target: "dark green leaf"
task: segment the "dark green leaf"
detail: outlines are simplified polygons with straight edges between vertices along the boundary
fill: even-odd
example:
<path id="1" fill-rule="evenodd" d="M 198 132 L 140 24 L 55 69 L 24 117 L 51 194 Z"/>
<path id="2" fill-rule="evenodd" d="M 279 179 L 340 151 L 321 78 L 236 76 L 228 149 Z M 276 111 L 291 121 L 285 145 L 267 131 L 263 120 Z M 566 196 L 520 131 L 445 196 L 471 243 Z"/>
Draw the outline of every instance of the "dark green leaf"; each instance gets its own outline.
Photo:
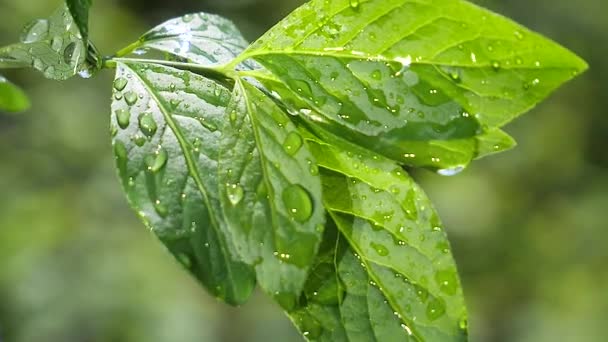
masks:
<path id="1" fill-rule="evenodd" d="M 137 53 L 143 53 L 148 49 L 155 49 L 182 58 L 187 61 L 207 66 L 222 65 L 232 60 L 246 48 L 248 44 L 234 24 L 228 20 L 219 16 L 205 13 L 183 15 L 179 18 L 172 19 L 152 29 L 142 36 L 137 43 L 130 47 Z"/>
<path id="2" fill-rule="evenodd" d="M 10 82 L 4 77 L 0 76 L 0 111 L 13 112 L 18 112 L 26 110 L 30 107 L 30 102 L 26 94 L 18 87 Z"/>
<path id="3" fill-rule="evenodd" d="M 254 58 L 271 71 L 306 103 L 304 110 L 320 113 L 321 118 L 334 133 L 405 164 L 438 168 L 460 167 L 480 153 L 470 138 L 495 127 L 499 127 L 531 108 L 561 84 L 587 68 L 585 62 L 561 46 L 498 15 L 464 1 L 456 0 L 375 0 L 361 1 L 339 0 L 333 1 L 313 0 L 296 10 L 251 46 L 239 59 Z M 436 155 L 420 160 L 418 156 L 430 146 L 437 149 Z"/>
<path id="4" fill-rule="evenodd" d="M 78 27 L 81 34 L 84 42 L 88 42 L 88 35 L 89 9 L 92 4 L 92 0 L 66 0 L 66 3 L 73 18 Z"/>
<path id="5" fill-rule="evenodd" d="M 118 63 L 114 86 L 114 100 L 112 104 L 112 129 L 117 168 L 130 204 L 144 222 L 182 263 L 191 272 L 215 295 L 229 303 L 236 304 L 242 303 L 250 296 L 255 284 L 254 270 L 239 258 L 232 239 L 221 214 L 220 194 L 218 190 L 218 177 L 219 141 L 226 123 L 225 112 L 231 98 L 231 92 L 220 84 L 193 73 L 152 64 Z"/>
<path id="6" fill-rule="evenodd" d="M 257 278 L 262 288 L 272 295 L 287 311 L 293 308 L 305 282 L 308 271 L 314 259 L 322 236 L 324 221 L 324 211 L 321 198 L 321 183 L 315 161 L 305 142 L 287 116 L 272 100 L 250 84 L 237 79 L 233 94 L 233 99 L 227 111 L 228 122 L 232 129 L 227 129 L 220 139 L 221 153 L 219 168 L 219 180 L 223 210 L 237 248 L 248 262 L 256 265 Z"/>

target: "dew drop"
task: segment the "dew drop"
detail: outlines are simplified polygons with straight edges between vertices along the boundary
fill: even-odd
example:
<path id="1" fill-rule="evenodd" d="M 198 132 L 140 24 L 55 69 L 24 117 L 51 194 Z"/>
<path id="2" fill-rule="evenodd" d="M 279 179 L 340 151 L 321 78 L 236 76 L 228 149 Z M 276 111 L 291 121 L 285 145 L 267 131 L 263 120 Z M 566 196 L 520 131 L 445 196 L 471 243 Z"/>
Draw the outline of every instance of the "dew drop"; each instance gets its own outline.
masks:
<path id="1" fill-rule="evenodd" d="M 287 153 L 287 154 L 291 155 L 295 155 L 300 149 L 303 144 L 303 141 L 301 136 L 296 132 L 292 131 L 287 136 L 283 144 L 283 147 Z"/>
<path id="2" fill-rule="evenodd" d="M 242 187 L 240 185 L 236 184 L 228 184 L 227 187 L 227 191 L 226 189 L 228 199 L 232 205 L 237 205 L 243 199 L 244 195 L 244 191 Z"/>
<path id="3" fill-rule="evenodd" d="M 494 71 L 499 71 L 501 67 L 501 66 L 500 62 L 496 61 L 491 61 L 491 66 Z"/>
<path id="4" fill-rule="evenodd" d="M 371 242 L 370 245 L 376 252 L 378 255 L 382 256 L 386 256 L 390 253 L 389 252 L 388 248 L 383 245 L 377 243 Z"/>
<path id="5" fill-rule="evenodd" d="M 39 41 L 43 39 L 48 35 L 49 31 L 49 21 L 45 19 L 38 19 L 31 22 L 25 26 L 20 38 L 21 38 L 21 42 L 26 43 L 31 43 Z"/>
<path id="6" fill-rule="evenodd" d="M 298 222 L 306 222 L 311 217 L 313 210 L 313 202 L 308 192 L 301 186 L 296 184 L 292 184 L 283 190 L 282 195 L 283 202 L 290 216 Z"/>
<path id="7" fill-rule="evenodd" d="M 127 128 L 130 122 L 130 118 L 131 114 L 129 110 L 123 109 L 119 109 L 115 111 L 116 120 L 120 128 L 124 129 Z"/>
<path id="8" fill-rule="evenodd" d="M 148 171 L 155 173 L 159 171 L 166 165 L 168 158 L 168 153 L 164 148 L 160 147 L 154 154 L 146 157 L 145 161 Z"/>
<path id="9" fill-rule="evenodd" d="M 55 36 L 51 41 L 51 47 L 54 51 L 59 52 L 63 46 L 63 38 L 60 36 Z"/>
<path id="10" fill-rule="evenodd" d="M 185 23 L 188 23 L 192 21 L 194 17 L 192 14 L 187 14 L 182 17 L 182 21 Z"/>
<path id="11" fill-rule="evenodd" d="M 444 315 L 445 313 L 446 308 L 444 303 L 441 299 L 437 298 L 432 298 L 429 302 L 426 309 L 426 314 L 427 318 L 431 321 L 434 321 L 438 319 Z"/>
<path id="12" fill-rule="evenodd" d="M 143 134 L 149 137 L 153 136 L 156 133 L 157 127 L 156 121 L 154 119 L 151 113 L 143 113 L 143 114 L 139 116 L 139 127 Z"/>
<path id="13" fill-rule="evenodd" d="M 381 80 L 382 78 L 382 72 L 379 70 L 374 70 L 371 75 L 371 77 L 375 80 Z"/>
<path id="14" fill-rule="evenodd" d="M 350 7 L 353 9 L 358 10 L 360 5 L 360 0 L 350 0 Z"/>
<path id="15" fill-rule="evenodd" d="M 164 218 L 165 217 L 168 215 L 168 211 L 167 207 L 162 204 L 158 199 L 156 202 L 155 200 L 154 206 L 155 210 L 159 216 Z"/>
<path id="16" fill-rule="evenodd" d="M 454 167 L 436 170 L 439 175 L 446 176 L 453 176 L 458 174 L 462 172 L 462 171 L 467 167 L 463 165 L 459 165 Z"/>
<path id="17" fill-rule="evenodd" d="M 125 102 L 130 106 L 134 105 L 137 102 L 138 98 L 137 96 L 134 92 L 130 91 L 129 91 L 124 94 L 124 96 Z"/>
<path id="18" fill-rule="evenodd" d="M 80 49 L 77 49 L 78 46 L 76 42 L 70 42 L 72 43 L 68 44 L 64 50 L 63 54 L 63 58 L 65 63 L 70 65 L 72 64 L 80 58 Z"/>
<path id="19" fill-rule="evenodd" d="M 140 147 L 144 145 L 146 141 L 146 138 L 143 136 L 139 134 L 138 134 L 131 136 L 131 139 L 136 145 Z"/>

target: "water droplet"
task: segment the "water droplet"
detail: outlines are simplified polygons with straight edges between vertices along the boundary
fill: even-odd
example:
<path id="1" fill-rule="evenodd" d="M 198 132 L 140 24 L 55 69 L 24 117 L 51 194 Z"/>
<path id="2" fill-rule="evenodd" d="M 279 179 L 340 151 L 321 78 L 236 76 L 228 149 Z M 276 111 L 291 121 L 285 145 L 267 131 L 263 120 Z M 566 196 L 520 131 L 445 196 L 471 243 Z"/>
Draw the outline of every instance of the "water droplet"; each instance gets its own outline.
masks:
<path id="1" fill-rule="evenodd" d="M 129 91 L 124 94 L 124 96 L 125 102 L 130 106 L 134 105 L 137 102 L 138 98 L 137 96 L 134 92 L 130 91 Z"/>
<path id="2" fill-rule="evenodd" d="M 288 154 L 291 155 L 295 155 L 300 149 L 303 144 L 303 141 L 301 136 L 296 132 L 291 131 L 287 136 L 283 144 L 283 147 Z"/>
<path id="3" fill-rule="evenodd" d="M 500 62 L 496 61 L 492 61 L 491 64 L 492 69 L 495 71 L 499 71 L 501 67 L 501 66 Z"/>
<path id="4" fill-rule="evenodd" d="M 55 36 L 57 37 L 53 37 L 51 41 L 51 47 L 54 51 L 59 52 L 63 46 L 63 38 L 60 36 Z"/>
<path id="5" fill-rule="evenodd" d="M 36 69 L 41 71 L 45 69 L 45 65 L 43 61 L 41 59 L 37 58 L 35 58 L 32 63 L 32 66 Z"/>
<path id="6" fill-rule="evenodd" d="M 514 32 L 515 37 L 519 40 L 523 40 L 524 38 L 524 34 L 520 31 L 517 30 L 515 31 Z"/>
<path id="7" fill-rule="evenodd" d="M 153 155 L 150 155 L 145 158 L 145 162 L 148 170 L 149 171 L 154 173 L 159 171 L 166 165 L 168 158 L 168 153 L 164 148 L 160 147 Z"/>
<path id="8" fill-rule="evenodd" d="M 429 302 L 426 309 L 426 314 L 427 318 L 431 321 L 435 321 L 436 320 L 445 314 L 446 307 L 442 299 L 436 298 L 432 298 Z"/>
<path id="9" fill-rule="evenodd" d="M 308 192 L 301 186 L 296 184 L 292 184 L 283 190 L 282 195 L 283 202 L 290 216 L 298 222 L 304 222 L 308 220 L 312 214 L 313 210 L 313 202 Z"/>
<path id="10" fill-rule="evenodd" d="M 453 176 L 458 174 L 462 172 L 462 171 L 467 167 L 463 165 L 459 165 L 454 167 L 443 169 L 436 170 L 439 175 L 446 176 Z"/>
<path id="11" fill-rule="evenodd" d="M 21 37 L 21 42 L 26 43 L 31 43 L 39 41 L 43 39 L 48 35 L 49 31 L 49 21 L 45 19 L 37 19 L 27 24 L 22 32 Z"/>
<path id="12" fill-rule="evenodd" d="M 371 77 L 375 80 L 381 80 L 382 78 L 382 72 L 379 70 L 374 70 L 371 75 Z"/>
<path id="13" fill-rule="evenodd" d="M 126 86 L 128 84 L 128 80 L 126 78 L 122 77 L 117 77 L 113 83 L 114 88 L 118 91 L 122 91 Z"/>
<path id="14" fill-rule="evenodd" d="M 139 116 L 139 127 L 143 134 L 149 137 L 153 136 L 156 133 L 157 127 L 156 121 L 154 119 L 151 113 L 143 113 L 143 114 Z"/>
<path id="15" fill-rule="evenodd" d="M 79 46 L 76 42 L 70 42 L 72 43 L 68 44 L 64 50 L 63 54 L 63 58 L 65 63 L 70 65 L 75 64 L 80 59 L 81 53 Z"/>
<path id="16" fill-rule="evenodd" d="M 233 124 L 235 123 L 237 118 L 237 114 L 236 110 L 232 110 L 229 115 L 229 119 Z"/>
<path id="17" fill-rule="evenodd" d="M 155 211 L 156 211 L 159 216 L 164 218 L 165 217 L 168 215 L 168 211 L 167 207 L 162 204 L 159 200 L 156 200 L 154 204 Z"/>
<path id="18" fill-rule="evenodd" d="M 185 23 L 187 23 L 193 20 L 194 19 L 194 15 L 190 14 L 187 14 L 182 17 L 182 21 Z"/>
<path id="19" fill-rule="evenodd" d="M 521 57 L 517 57 L 515 60 L 515 63 L 518 65 L 522 65 L 523 63 L 523 59 Z"/>
<path id="20" fill-rule="evenodd" d="M 130 122 L 130 118 L 131 114 L 129 110 L 123 109 L 119 109 L 115 111 L 116 120 L 120 128 L 124 129 L 127 128 Z"/>
<path id="21" fill-rule="evenodd" d="M 459 328 L 462 330 L 467 330 L 468 326 L 468 320 L 466 316 L 464 316 L 460 319 L 459 324 Z"/>
<path id="22" fill-rule="evenodd" d="M 211 132 L 214 132 L 218 130 L 218 126 L 202 117 L 200 117 L 199 120 L 202 126 Z"/>
<path id="23" fill-rule="evenodd" d="M 120 141 L 118 140 L 114 142 L 114 151 L 116 159 L 119 164 L 121 163 L 125 163 L 128 157 L 128 152 L 125 145 Z"/>
<path id="24" fill-rule="evenodd" d="M 350 7 L 353 9 L 358 10 L 360 5 L 360 0 L 350 0 Z"/>
<path id="25" fill-rule="evenodd" d="M 244 195 L 244 191 L 242 187 L 240 185 L 236 184 L 228 184 L 227 187 L 227 196 L 229 200 L 232 205 L 236 205 L 243 199 Z"/>
<path id="26" fill-rule="evenodd" d="M 140 147 L 144 145 L 146 141 L 146 138 L 143 136 L 139 134 L 136 134 L 131 136 L 131 140 L 138 146 Z"/>
<path id="27" fill-rule="evenodd" d="M 378 255 L 382 256 L 386 256 L 390 253 L 389 252 L 388 248 L 383 245 L 372 242 L 371 241 L 370 245 L 376 252 Z"/>

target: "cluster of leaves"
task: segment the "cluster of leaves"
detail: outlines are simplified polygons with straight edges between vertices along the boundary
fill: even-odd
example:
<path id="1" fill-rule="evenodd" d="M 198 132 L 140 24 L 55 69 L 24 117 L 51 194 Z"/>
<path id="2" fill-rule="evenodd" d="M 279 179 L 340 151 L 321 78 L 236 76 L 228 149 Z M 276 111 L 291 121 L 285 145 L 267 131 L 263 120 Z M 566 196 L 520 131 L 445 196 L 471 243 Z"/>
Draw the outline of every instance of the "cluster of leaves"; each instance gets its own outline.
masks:
<path id="1" fill-rule="evenodd" d="M 163 23 L 111 57 L 102 59 L 88 39 L 89 0 L 72 0 L 47 19 L 37 20 L 26 26 L 20 42 L 0 49 L 0 67 L 33 67 L 52 79 L 63 80 L 78 74 L 87 78 L 104 67 L 116 69 L 111 112 L 111 134 L 119 177 L 132 208 L 184 266 L 217 298 L 234 305 L 246 302 L 257 284 L 277 301 L 307 339 L 323 341 L 442 341 L 467 339 L 467 320 L 463 294 L 445 231 L 427 196 L 408 174 L 405 167 L 427 168 L 444 175 L 455 175 L 475 159 L 512 148 L 515 142 L 500 128 L 539 102 L 557 87 L 586 69 L 586 63 L 564 48 L 496 14 L 461 0 L 312 0 L 289 15 L 250 46 L 231 22 L 218 16 L 202 13 L 186 15 Z M 29 103 L 20 90 L 0 79 L 0 109 L 21 111 Z"/>

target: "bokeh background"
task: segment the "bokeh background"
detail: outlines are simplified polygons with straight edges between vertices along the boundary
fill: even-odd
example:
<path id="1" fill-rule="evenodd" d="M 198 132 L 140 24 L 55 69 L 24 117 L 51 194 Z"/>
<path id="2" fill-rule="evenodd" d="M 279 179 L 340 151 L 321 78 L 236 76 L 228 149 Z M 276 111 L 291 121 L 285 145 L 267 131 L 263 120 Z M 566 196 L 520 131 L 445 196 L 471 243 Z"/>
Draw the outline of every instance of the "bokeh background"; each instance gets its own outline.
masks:
<path id="1" fill-rule="evenodd" d="M 185 273 L 129 210 L 114 172 L 108 127 L 112 72 L 106 70 L 92 80 L 75 79 L 61 83 L 47 81 L 34 71 L 2 72 L 24 88 L 34 101 L 31 110 L 18 116 L 0 113 L 0 342 L 144 341 L 209 342 L 301 341 L 288 321 L 271 301 L 259 293 L 241 309 L 229 308 L 209 296 Z M 471 341 L 607 341 L 608 332 L 608 125 L 606 85 L 608 66 L 608 3 L 603 0 L 482 0 L 476 1 L 550 37 L 577 52 L 589 62 L 592 70 L 560 89 L 551 98 L 506 129 L 519 141 L 518 149 L 477 162 L 459 176 L 446 178 L 424 171 L 415 174 L 430 194 L 446 223 L 463 281 L 470 311 Z M 157 23 L 188 12 L 205 11 L 222 14 L 234 20 L 251 41 L 303 1 L 299 0 L 108 0 L 94 1 L 91 36 L 103 54 L 111 54 Z M 0 0 L 0 45 L 17 41 L 21 26 L 32 18 L 44 17 L 58 5 L 60 0 Z"/>

